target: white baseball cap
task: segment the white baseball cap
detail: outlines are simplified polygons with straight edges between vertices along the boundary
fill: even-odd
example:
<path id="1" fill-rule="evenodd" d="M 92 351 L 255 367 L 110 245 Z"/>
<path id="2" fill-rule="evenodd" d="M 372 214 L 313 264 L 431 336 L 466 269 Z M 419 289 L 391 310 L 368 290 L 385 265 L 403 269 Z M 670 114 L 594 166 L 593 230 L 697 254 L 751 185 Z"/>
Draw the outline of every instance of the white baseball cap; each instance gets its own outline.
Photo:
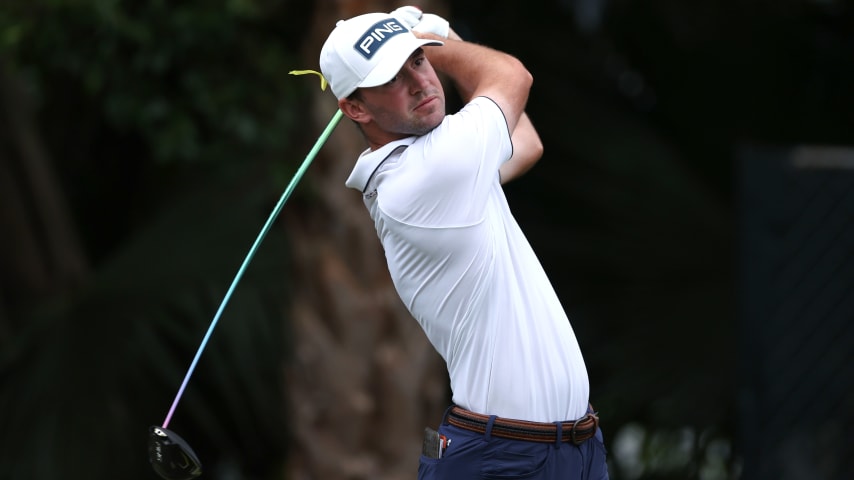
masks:
<path id="1" fill-rule="evenodd" d="M 400 70 L 405 62 L 415 50 L 425 45 L 444 45 L 439 41 L 417 38 L 403 22 L 386 13 L 369 13 L 338 22 L 320 50 L 320 68 L 337 99 L 345 98 L 358 88 L 379 86 L 391 80 Z"/>

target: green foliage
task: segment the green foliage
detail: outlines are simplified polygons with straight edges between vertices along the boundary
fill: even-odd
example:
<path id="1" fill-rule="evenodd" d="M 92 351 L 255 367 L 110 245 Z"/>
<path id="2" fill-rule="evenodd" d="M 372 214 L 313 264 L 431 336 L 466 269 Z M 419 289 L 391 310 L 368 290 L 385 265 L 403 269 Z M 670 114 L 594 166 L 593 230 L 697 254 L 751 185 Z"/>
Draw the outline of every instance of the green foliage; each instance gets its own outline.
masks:
<path id="1" fill-rule="evenodd" d="M 270 0 L 183 1 L 47 0 L 7 0 L 0 7 L 0 61 L 5 72 L 24 80 L 38 119 L 38 133 L 53 161 L 93 266 L 90 282 L 67 295 L 42 298 L 37 311 L 15 310 L 15 325 L 24 325 L 0 352 L 0 446 L 0 479 L 156 478 L 146 459 L 147 428 L 162 421 L 212 317 L 282 187 L 271 180 L 270 165 L 285 158 L 293 164 L 278 166 L 289 178 L 301 158 L 288 153 L 301 112 L 300 92 L 315 85 L 287 75 L 294 68 L 310 68 L 297 59 L 307 17 L 305 2 Z M 287 250 L 282 233 L 274 228 L 229 303 L 170 426 L 195 447 L 210 478 L 241 472 L 242 478 L 274 478 L 283 461 L 287 431 L 282 368 L 288 349 L 284 318 L 287 310 Z"/>
<path id="2" fill-rule="evenodd" d="M 251 188 L 258 180 L 226 173 L 207 177 L 173 201 L 171 209 L 140 229 L 99 269 L 90 285 L 69 298 L 53 298 L 26 318 L 28 327 L 0 355 L 0 424 L 4 425 L 0 435 L 0 479 L 157 479 L 148 463 L 146 440 L 149 425 L 161 424 L 209 324 L 267 213 L 269 188 Z M 207 478 L 225 478 L 223 471 L 240 472 L 242 478 L 275 478 L 284 460 L 288 436 L 282 368 L 288 354 L 287 332 L 282 321 L 287 305 L 287 250 L 282 232 L 274 226 L 241 280 L 213 333 L 169 426 L 187 440 L 200 456 Z"/>
<path id="3" fill-rule="evenodd" d="M 95 0 L 33 2 L 12 0 L 0 13 L 0 47 L 16 71 L 25 76 L 48 114 L 43 117 L 48 132 L 56 122 L 65 122 L 65 128 L 82 131 L 93 126 L 67 122 L 82 116 L 71 108 L 90 110 L 112 130 L 141 137 L 154 160 L 161 162 L 223 161 L 279 152 L 287 148 L 287 134 L 299 118 L 298 92 L 305 87 L 286 73 L 300 66 L 295 53 L 304 25 L 297 2 L 240 0 L 171 2 L 165 1 L 127 2 Z M 80 95 L 79 101 L 69 106 L 68 95 Z"/>

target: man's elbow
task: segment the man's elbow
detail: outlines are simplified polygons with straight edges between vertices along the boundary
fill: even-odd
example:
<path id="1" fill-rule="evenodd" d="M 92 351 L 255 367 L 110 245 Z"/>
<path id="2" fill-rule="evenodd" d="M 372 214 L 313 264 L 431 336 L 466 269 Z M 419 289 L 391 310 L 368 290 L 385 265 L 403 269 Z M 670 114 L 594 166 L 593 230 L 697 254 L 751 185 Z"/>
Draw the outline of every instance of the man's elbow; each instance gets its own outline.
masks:
<path id="1" fill-rule="evenodd" d="M 541 139 L 534 129 L 531 126 L 530 133 L 526 139 L 524 147 L 525 170 L 526 171 L 535 165 L 542 157 L 544 153 L 544 146 Z"/>
<path id="2" fill-rule="evenodd" d="M 532 165 L 538 162 L 542 158 L 544 151 L 544 145 L 538 135 L 536 140 L 531 147 L 531 154 L 532 158 L 531 163 Z"/>
<path id="3" fill-rule="evenodd" d="M 529 91 L 533 84 L 533 75 L 521 61 L 517 58 L 513 57 L 516 62 L 517 75 L 519 79 L 519 87 Z"/>

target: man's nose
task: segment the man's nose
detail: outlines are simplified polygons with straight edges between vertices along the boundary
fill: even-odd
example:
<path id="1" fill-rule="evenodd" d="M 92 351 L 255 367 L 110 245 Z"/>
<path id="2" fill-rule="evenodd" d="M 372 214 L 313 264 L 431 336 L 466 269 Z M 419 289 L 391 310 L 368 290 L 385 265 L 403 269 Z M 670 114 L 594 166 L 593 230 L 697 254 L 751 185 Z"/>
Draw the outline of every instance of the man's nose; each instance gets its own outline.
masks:
<path id="1" fill-rule="evenodd" d="M 429 80 L 427 75 L 423 74 L 413 71 L 409 71 L 408 73 L 410 89 L 411 93 L 417 93 L 425 89 L 429 84 Z"/>

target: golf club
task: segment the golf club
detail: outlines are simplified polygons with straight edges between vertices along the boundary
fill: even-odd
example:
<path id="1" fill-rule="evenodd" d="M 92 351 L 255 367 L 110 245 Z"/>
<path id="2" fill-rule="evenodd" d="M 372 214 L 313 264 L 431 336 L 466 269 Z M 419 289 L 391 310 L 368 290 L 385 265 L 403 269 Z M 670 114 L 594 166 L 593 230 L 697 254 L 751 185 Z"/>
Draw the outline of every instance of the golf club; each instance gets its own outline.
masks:
<path id="1" fill-rule="evenodd" d="M 168 480 L 183 480 L 195 478 L 201 474 L 201 463 L 191 447 L 178 435 L 164 428 L 153 426 L 149 429 L 150 440 L 149 445 L 149 455 L 152 466 L 156 473 Z"/>
<path id="2" fill-rule="evenodd" d="M 198 476 L 202 473 L 200 461 L 187 442 L 167 428 L 192 374 L 207 343 L 238 283 L 259 246 L 268 232 L 287 200 L 320 149 L 343 116 L 342 111 L 338 110 L 317 140 L 290 182 L 265 223 L 234 278 L 204 336 L 161 427 L 153 426 L 149 428 L 149 460 L 157 474 L 168 480 L 188 480 Z M 321 75 L 322 83 L 326 80 Z"/>

